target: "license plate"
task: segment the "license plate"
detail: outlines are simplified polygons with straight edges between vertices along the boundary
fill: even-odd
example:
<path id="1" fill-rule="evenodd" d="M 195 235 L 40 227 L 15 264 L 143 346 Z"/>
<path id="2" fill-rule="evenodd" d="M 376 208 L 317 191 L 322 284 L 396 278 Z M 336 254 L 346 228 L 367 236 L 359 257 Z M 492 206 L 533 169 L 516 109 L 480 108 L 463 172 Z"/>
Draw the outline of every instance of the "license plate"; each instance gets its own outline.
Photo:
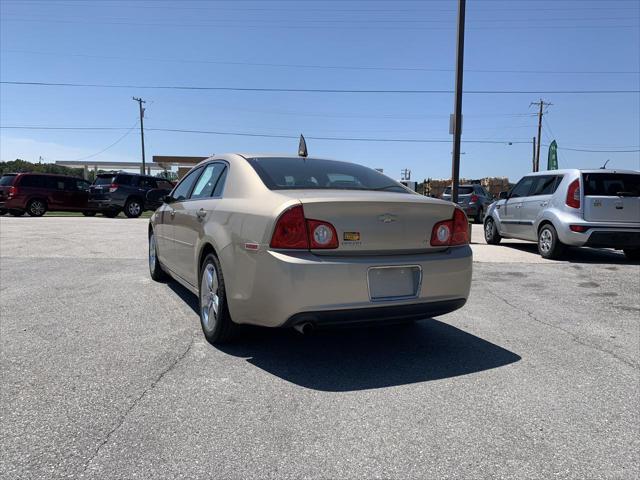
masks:
<path id="1" fill-rule="evenodd" d="M 396 300 L 417 297 L 420 289 L 422 277 L 422 272 L 420 266 L 414 266 L 371 267 L 368 271 L 367 276 L 370 301 L 381 301 Z"/>

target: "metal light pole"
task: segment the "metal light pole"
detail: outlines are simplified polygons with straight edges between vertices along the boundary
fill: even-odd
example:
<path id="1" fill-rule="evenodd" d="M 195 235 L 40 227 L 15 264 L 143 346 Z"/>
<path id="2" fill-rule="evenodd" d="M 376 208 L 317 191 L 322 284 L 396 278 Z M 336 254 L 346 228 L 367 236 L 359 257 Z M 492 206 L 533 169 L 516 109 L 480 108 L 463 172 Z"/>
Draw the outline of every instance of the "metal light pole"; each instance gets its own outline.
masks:
<path id="1" fill-rule="evenodd" d="M 463 72 L 464 42 L 465 12 L 466 0 L 458 0 L 457 48 L 456 69 L 455 101 L 454 114 L 454 129 L 453 133 L 454 137 L 452 157 L 452 202 L 457 203 L 458 199 L 458 194 L 460 167 L 460 159 L 462 119 Z"/>

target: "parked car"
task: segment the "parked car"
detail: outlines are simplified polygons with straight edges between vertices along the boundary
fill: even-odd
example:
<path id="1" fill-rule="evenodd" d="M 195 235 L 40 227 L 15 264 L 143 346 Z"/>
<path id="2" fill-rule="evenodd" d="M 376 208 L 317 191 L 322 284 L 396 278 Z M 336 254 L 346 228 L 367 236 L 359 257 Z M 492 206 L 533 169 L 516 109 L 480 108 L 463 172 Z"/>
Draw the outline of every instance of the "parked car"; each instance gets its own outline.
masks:
<path id="1" fill-rule="evenodd" d="M 15 216 L 22 216 L 25 212 L 32 216 L 42 216 L 48 211 L 79 211 L 87 215 L 95 215 L 95 211 L 88 205 L 89 187 L 91 183 L 81 178 L 63 175 L 39 173 L 12 173 L 3 175 L 0 179 L 0 214 L 10 213 Z"/>
<path id="2" fill-rule="evenodd" d="M 123 172 L 115 172 L 111 173 L 98 174 L 90 189 L 89 205 L 100 211 L 107 217 L 116 217 L 122 210 L 128 218 L 137 218 L 146 210 L 155 209 L 157 204 L 148 205 L 146 201 L 147 191 L 154 189 L 164 189 L 168 192 L 174 187 L 169 181 L 155 177 Z"/>
<path id="3" fill-rule="evenodd" d="M 165 199 L 165 203 L 151 216 L 149 227 L 149 266 L 152 279 L 160 280 L 167 274 L 198 296 L 201 324 L 205 336 L 210 343 L 224 342 L 232 337 L 238 324 L 251 324 L 272 327 L 292 327 L 304 332 L 316 326 L 355 324 L 366 322 L 409 321 L 445 314 L 463 306 L 469 294 L 472 270 L 472 256 L 467 218 L 463 210 L 448 202 L 418 195 L 377 171 L 356 164 L 312 158 L 291 158 L 226 154 L 209 158 L 192 169 Z"/>
<path id="4" fill-rule="evenodd" d="M 469 185 L 460 185 L 458 193 L 458 205 L 465 210 L 468 217 L 473 219 L 475 223 L 482 223 L 484 215 L 488 208 L 494 200 L 493 195 L 486 191 L 482 185 L 475 184 Z M 441 199 L 451 201 L 451 187 L 446 187 Z"/>
<path id="5" fill-rule="evenodd" d="M 501 192 L 500 199 L 491 206 L 487 213 L 484 224 L 485 240 L 490 244 L 498 244 L 502 238 L 515 238 L 537 242 L 539 253 L 545 258 L 560 258 L 565 246 L 582 246 L 621 249 L 629 259 L 640 260 L 640 171 L 594 170 L 568 169 L 533 173 L 522 178 L 509 193 Z"/>

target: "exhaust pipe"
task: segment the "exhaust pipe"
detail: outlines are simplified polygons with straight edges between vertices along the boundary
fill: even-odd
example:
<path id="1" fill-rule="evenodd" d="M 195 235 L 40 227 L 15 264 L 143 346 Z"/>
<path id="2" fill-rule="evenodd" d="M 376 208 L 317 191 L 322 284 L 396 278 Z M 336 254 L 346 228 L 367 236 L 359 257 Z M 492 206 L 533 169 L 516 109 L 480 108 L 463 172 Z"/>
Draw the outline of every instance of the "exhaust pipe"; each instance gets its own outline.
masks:
<path id="1" fill-rule="evenodd" d="M 304 335 L 308 335 L 309 334 L 313 331 L 314 327 L 314 325 L 310 322 L 306 322 L 304 323 L 300 323 L 295 325 L 294 328 L 295 330 Z"/>

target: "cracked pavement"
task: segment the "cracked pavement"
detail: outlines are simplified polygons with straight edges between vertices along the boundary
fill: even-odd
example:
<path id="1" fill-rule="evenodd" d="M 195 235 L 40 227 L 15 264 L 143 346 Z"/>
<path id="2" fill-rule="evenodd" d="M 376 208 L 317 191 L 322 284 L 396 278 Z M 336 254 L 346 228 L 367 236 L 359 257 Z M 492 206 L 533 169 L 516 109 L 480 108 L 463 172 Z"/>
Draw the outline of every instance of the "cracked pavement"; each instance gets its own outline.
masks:
<path id="1" fill-rule="evenodd" d="M 424 320 L 413 326 L 324 332 L 305 338 L 293 332 L 251 329 L 238 344 L 215 349 L 203 340 L 194 306 L 196 299 L 175 283 L 159 284 L 149 280 L 146 259 L 146 221 L 102 218 L 5 218 L 0 218 L 0 477 L 4 479 L 255 478 L 637 478 L 639 474 L 640 267 L 614 252 L 572 251 L 564 262 L 539 261 L 533 245 L 511 241 L 502 246 L 473 245 L 476 258 L 471 298 L 463 309 L 435 320 Z"/>

